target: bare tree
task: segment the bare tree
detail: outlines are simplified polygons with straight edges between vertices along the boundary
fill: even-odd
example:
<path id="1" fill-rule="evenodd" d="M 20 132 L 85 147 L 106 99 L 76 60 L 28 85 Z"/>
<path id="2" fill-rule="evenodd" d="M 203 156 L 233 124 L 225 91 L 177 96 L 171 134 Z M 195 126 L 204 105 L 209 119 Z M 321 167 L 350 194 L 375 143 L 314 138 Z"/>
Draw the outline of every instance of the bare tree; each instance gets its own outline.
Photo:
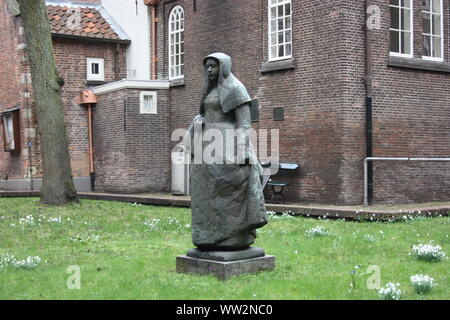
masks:
<path id="1" fill-rule="evenodd" d="M 41 152 L 43 171 L 43 180 L 41 190 L 41 203 L 59 205 L 78 200 L 73 180 L 68 147 L 68 143 L 61 92 L 61 87 L 64 83 L 63 79 L 58 75 L 55 59 L 53 53 L 53 47 L 45 0 L 18 0 L 20 6 L 22 21 L 25 32 L 28 60 L 30 64 L 34 97 L 41 144 Z"/>

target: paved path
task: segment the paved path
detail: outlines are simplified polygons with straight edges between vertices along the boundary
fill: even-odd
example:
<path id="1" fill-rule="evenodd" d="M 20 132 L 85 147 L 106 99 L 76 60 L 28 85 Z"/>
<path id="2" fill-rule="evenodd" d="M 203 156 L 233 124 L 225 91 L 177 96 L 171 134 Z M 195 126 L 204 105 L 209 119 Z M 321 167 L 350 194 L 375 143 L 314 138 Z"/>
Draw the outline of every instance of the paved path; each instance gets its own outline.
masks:
<path id="1" fill-rule="evenodd" d="M 286 203 L 282 204 L 266 203 L 267 210 L 279 213 L 287 212 L 296 215 L 315 217 L 342 218 L 351 219 L 378 220 L 395 220 L 410 216 L 429 216 L 448 215 L 450 211 L 450 202 L 443 202 L 439 203 L 412 204 L 404 205 L 386 205 L 363 207 L 365 206 L 342 206 L 296 203 Z M 94 192 L 78 192 L 79 198 L 88 199 L 118 201 L 154 205 L 158 205 L 180 207 L 190 207 L 190 196 L 177 196 L 169 194 L 117 194 Z M 39 191 L 0 191 L 0 197 L 35 197 L 39 196 Z"/>

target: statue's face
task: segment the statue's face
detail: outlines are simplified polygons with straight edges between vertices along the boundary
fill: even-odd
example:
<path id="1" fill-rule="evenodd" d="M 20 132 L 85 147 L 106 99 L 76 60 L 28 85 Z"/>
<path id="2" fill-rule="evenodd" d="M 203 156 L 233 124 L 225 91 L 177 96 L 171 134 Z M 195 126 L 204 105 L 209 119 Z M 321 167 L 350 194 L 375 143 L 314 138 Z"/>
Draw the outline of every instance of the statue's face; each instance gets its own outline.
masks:
<path id="1" fill-rule="evenodd" d="M 217 81 L 217 80 L 219 76 L 219 70 L 220 70 L 218 61 L 216 59 L 212 58 L 208 58 L 205 65 L 206 71 L 208 75 L 209 80 L 212 81 Z"/>

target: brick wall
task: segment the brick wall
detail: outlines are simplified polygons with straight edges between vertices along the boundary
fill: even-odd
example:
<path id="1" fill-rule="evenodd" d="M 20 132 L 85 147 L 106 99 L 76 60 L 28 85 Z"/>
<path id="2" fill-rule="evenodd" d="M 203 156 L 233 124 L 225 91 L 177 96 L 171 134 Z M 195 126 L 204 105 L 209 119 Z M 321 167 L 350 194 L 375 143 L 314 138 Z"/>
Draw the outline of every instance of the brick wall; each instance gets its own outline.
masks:
<path id="1" fill-rule="evenodd" d="M 295 69 L 268 73 L 261 73 L 262 64 L 267 62 L 267 14 L 266 1 L 197 1 L 197 7 L 195 12 L 191 1 L 168 1 L 167 5 L 162 4 L 158 7 L 160 18 L 158 44 L 159 68 L 166 64 L 167 52 L 161 29 L 167 21 L 171 8 L 176 5 L 182 5 L 185 11 L 186 67 L 185 86 L 172 88 L 170 92 L 171 112 L 171 128 L 186 127 L 192 117 L 198 113 L 202 83 L 202 60 L 208 54 L 217 51 L 221 51 L 230 55 L 233 61 L 233 72 L 246 86 L 251 96 L 260 100 L 260 122 L 254 124 L 255 129 L 280 129 L 280 162 L 298 162 L 301 168 L 288 179 L 290 184 L 287 193 L 289 199 L 314 202 L 333 203 L 340 201 L 342 183 L 339 174 L 342 163 L 342 149 L 339 111 L 343 104 L 341 97 L 344 91 L 344 85 L 339 79 L 343 77 L 346 71 L 339 67 L 345 58 L 339 42 L 330 41 L 331 34 L 338 38 L 344 38 L 338 31 L 344 18 L 337 9 L 336 1 L 308 2 L 299 6 L 294 0 L 293 9 L 294 38 L 293 40 Z M 285 107 L 285 121 L 273 121 L 273 107 Z"/>
<path id="2" fill-rule="evenodd" d="M 205 55 L 220 50 L 233 58 L 233 72 L 246 86 L 253 98 L 258 98 L 261 105 L 260 120 L 254 128 L 280 129 L 280 162 L 299 162 L 301 168 L 288 179 L 290 184 L 287 193 L 289 199 L 306 202 L 349 204 L 361 204 L 363 199 L 363 160 L 365 156 L 365 89 L 363 80 L 365 73 L 365 37 L 364 33 L 365 13 L 364 1 L 293 1 L 293 57 L 295 69 L 265 73 L 261 73 L 261 65 L 267 61 L 267 0 L 196 1 L 196 11 L 193 1 L 162 1 L 158 8 L 158 69 L 161 78 L 167 78 L 167 23 L 170 10 L 180 4 L 185 10 L 185 85 L 170 89 L 170 130 L 187 126 L 190 120 L 198 111 L 202 81 L 202 60 Z M 441 157 L 450 155 L 450 132 L 447 125 L 449 118 L 448 74 L 425 71 L 399 69 L 387 66 L 389 49 L 389 13 L 386 1 L 373 1 L 381 7 L 382 28 L 374 33 L 374 156 L 399 156 Z M 374 165 L 375 203 L 447 200 L 449 193 L 448 165 L 416 164 L 379 164 Z M 273 107 L 285 107 L 285 121 L 273 121 Z M 415 1 L 415 29 L 420 30 L 420 1 Z M 421 32 L 417 31 L 415 41 L 416 55 L 420 57 Z M 448 1 L 445 1 L 445 30 L 448 30 Z M 448 61 L 448 33 L 446 39 L 446 61 Z M 416 189 L 406 182 L 413 180 Z"/>
<path id="3" fill-rule="evenodd" d="M 167 90 L 157 90 L 157 114 L 140 114 L 140 105 L 139 100 L 140 90 L 128 89 L 124 89 L 99 96 L 100 100 L 95 109 L 94 116 L 94 136 L 96 179 L 96 191 L 127 193 L 170 191 L 170 172 L 171 166 L 169 145 L 170 137 L 168 122 L 168 105 Z"/>
<path id="4" fill-rule="evenodd" d="M 378 157 L 450 157 L 450 132 L 448 125 L 450 118 L 450 93 L 449 89 L 450 73 L 400 68 L 389 66 L 389 27 L 390 23 L 388 1 L 376 0 L 372 4 L 378 5 L 381 10 L 381 29 L 372 31 L 373 45 L 373 93 L 373 156 Z M 354 193 L 359 199 L 362 192 L 362 160 L 365 144 L 360 140 L 364 127 L 363 88 L 358 80 L 364 75 L 364 34 L 362 30 L 354 27 L 358 21 L 363 21 L 365 9 L 363 3 L 355 0 L 346 4 L 346 12 L 350 19 L 344 29 L 349 36 L 347 43 L 349 73 L 346 80 L 346 102 L 348 107 L 344 110 L 346 141 L 354 141 L 345 148 L 344 158 L 351 158 L 355 151 L 361 156 L 356 163 L 349 162 L 344 171 L 346 182 L 345 187 L 349 194 Z M 438 201 L 448 200 L 450 193 L 450 163 L 422 162 L 374 162 L 374 203 L 404 203 Z M 421 60 L 422 54 L 422 36 L 421 1 L 414 1 L 414 59 Z M 447 64 L 450 60 L 449 42 L 449 1 L 444 1 L 444 60 Z"/>
<path id="5" fill-rule="evenodd" d="M 2 72 L 0 76 L 0 112 L 16 106 L 20 106 L 21 132 L 21 151 L 17 153 L 3 152 L 3 131 L 0 136 L 0 179 L 23 179 L 30 176 L 28 168 L 32 168 L 33 178 L 41 178 L 42 174 L 40 162 L 39 137 L 37 133 L 30 72 L 26 59 L 25 42 L 20 17 L 14 17 L 8 10 L 7 1 L 0 1 L 0 16 L 3 26 L 0 36 L 0 44 L 1 48 L 0 61 Z M 64 107 L 72 169 L 74 177 L 89 177 L 88 140 L 87 118 L 86 107 L 78 105 L 74 99 L 85 89 L 90 86 L 86 79 L 86 58 L 105 58 L 105 82 L 110 82 L 126 77 L 126 46 L 120 45 L 118 57 L 119 71 L 118 75 L 114 74 L 117 46 L 113 43 L 102 43 L 58 39 L 54 39 L 54 53 L 59 73 L 64 78 L 65 83 L 62 89 L 62 96 Z M 31 149 L 27 149 L 30 141 Z"/>
<path id="6" fill-rule="evenodd" d="M 0 1 L 0 21 L 2 21 L 2 31 L 0 34 L 0 63 L 1 67 L 0 80 L 0 112 L 15 107 L 20 107 L 21 147 L 22 152 L 4 152 L 3 124 L 0 124 L 1 131 L 0 136 L 0 179 L 23 178 L 27 176 L 27 169 L 30 163 L 30 157 L 27 145 L 28 139 L 33 136 L 32 128 L 34 127 L 32 123 L 31 99 L 27 99 L 25 95 L 27 90 L 31 90 L 31 83 L 29 80 L 29 71 L 25 61 L 25 39 L 21 25 L 20 18 L 12 15 L 7 1 Z M 33 154 L 31 158 L 33 161 Z"/>
<path id="7" fill-rule="evenodd" d="M 89 176 L 88 133 L 88 128 L 86 107 L 79 105 L 74 99 L 79 96 L 80 92 L 90 86 L 86 79 L 86 58 L 103 58 L 104 62 L 105 82 L 112 82 L 116 80 L 115 69 L 115 57 L 116 45 L 107 43 L 97 43 L 56 39 L 54 42 L 54 49 L 58 70 L 65 81 L 62 91 L 62 97 L 65 108 L 65 115 L 73 175 L 76 177 L 85 176 Z M 126 78 L 126 64 L 125 47 L 121 45 L 119 57 L 119 70 L 118 79 Z"/>

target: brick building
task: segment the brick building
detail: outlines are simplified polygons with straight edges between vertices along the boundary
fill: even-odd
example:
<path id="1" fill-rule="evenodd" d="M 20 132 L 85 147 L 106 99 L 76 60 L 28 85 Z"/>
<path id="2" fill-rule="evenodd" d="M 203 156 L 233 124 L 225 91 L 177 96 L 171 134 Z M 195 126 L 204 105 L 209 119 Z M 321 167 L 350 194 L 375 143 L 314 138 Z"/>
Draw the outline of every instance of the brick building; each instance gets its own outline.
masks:
<path id="1" fill-rule="evenodd" d="M 202 58 L 211 52 L 220 51 L 232 56 L 234 73 L 247 87 L 252 97 L 258 99 L 260 104 L 259 121 L 254 123 L 255 128 L 280 129 L 280 161 L 300 163 L 300 168 L 290 175 L 287 195 L 292 200 L 321 203 L 360 204 L 363 200 L 363 163 L 367 155 L 366 99 L 368 95 L 365 83 L 367 78 L 366 19 L 373 27 L 370 32 L 372 111 L 372 157 L 406 157 L 441 158 L 450 156 L 450 90 L 449 1 L 364 1 L 360 0 L 308 1 L 294 0 L 202 1 L 162 0 L 157 7 L 157 71 L 160 78 L 173 80 L 169 95 L 171 112 L 169 116 L 171 129 L 186 127 L 191 118 L 197 113 L 202 81 Z M 397 162 L 373 162 L 373 203 L 442 201 L 450 198 L 450 162 Z M 279 108 L 285 113 L 283 118 L 278 117 Z M 369 14 L 365 10 L 370 5 Z"/>
<path id="2" fill-rule="evenodd" d="M 127 35 L 99 4 L 78 2 L 68 5 L 47 1 L 48 16 L 51 28 L 55 56 L 59 73 L 65 81 L 62 91 L 72 168 L 77 190 L 90 190 L 88 143 L 88 124 L 86 107 L 79 105 L 77 99 L 83 89 L 93 86 L 126 78 L 126 48 L 130 42 Z M 3 133 L 0 137 L 0 144 L 5 147 L 0 154 L 0 189 L 39 189 L 42 175 L 39 150 L 39 139 L 33 105 L 32 84 L 26 53 L 25 39 L 17 2 L 8 0 L 1 0 L 0 5 L 0 19 L 2 23 L 2 31 L 0 36 L 2 73 L 0 80 L 0 111 L 2 115 L 2 129 Z M 21 140 L 13 141 L 14 147 L 8 146 L 8 132 L 16 135 Z M 12 123 L 14 128 L 8 126 L 8 122 Z"/>
<path id="3" fill-rule="evenodd" d="M 220 51 L 232 56 L 234 74 L 245 84 L 251 96 L 259 102 L 259 120 L 253 123 L 255 129 L 278 129 L 280 133 L 280 162 L 298 162 L 301 167 L 284 179 L 290 183 L 286 192 L 288 200 L 308 202 L 342 204 L 362 204 L 364 191 L 363 166 L 365 157 L 450 158 L 450 113 L 448 84 L 450 79 L 450 45 L 449 41 L 450 1 L 338 0 L 329 1 L 275 0 L 162 0 L 145 2 L 156 4 L 146 8 L 149 19 L 148 33 L 151 45 L 150 61 L 143 64 L 151 70 L 148 78 L 133 79 L 129 73 L 93 89 L 99 99 L 95 110 L 94 133 L 96 180 L 96 189 L 102 191 L 129 192 L 169 191 L 171 187 L 171 133 L 178 128 L 185 128 L 198 112 L 202 82 L 202 58 L 212 52 Z M 450 162 L 377 162 L 373 164 L 373 203 L 404 203 L 448 200 L 450 193 Z M 22 129 L 22 150 L 20 154 L 7 153 L 0 156 L 0 174 L 25 175 L 22 167 L 27 167 L 26 136 Z M 14 80 L 5 84 L 10 92 L 22 87 L 19 68 L 16 64 L 7 70 Z M 26 100 L 15 101 L 0 95 L 1 110 L 20 104 L 26 106 Z M 82 50 L 81 42 L 74 43 L 64 40 L 76 50 Z M 21 54 L 16 43 L 10 49 L 12 56 Z M 9 17 L 10 28 L 18 28 L 17 19 Z M 71 100 L 75 93 L 85 87 L 85 82 L 66 97 Z M 81 164 L 75 164 L 73 170 L 85 170 Z M 370 25 L 370 32 L 366 32 L 366 20 Z M 86 157 L 85 149 L 79 156 Z"/>

